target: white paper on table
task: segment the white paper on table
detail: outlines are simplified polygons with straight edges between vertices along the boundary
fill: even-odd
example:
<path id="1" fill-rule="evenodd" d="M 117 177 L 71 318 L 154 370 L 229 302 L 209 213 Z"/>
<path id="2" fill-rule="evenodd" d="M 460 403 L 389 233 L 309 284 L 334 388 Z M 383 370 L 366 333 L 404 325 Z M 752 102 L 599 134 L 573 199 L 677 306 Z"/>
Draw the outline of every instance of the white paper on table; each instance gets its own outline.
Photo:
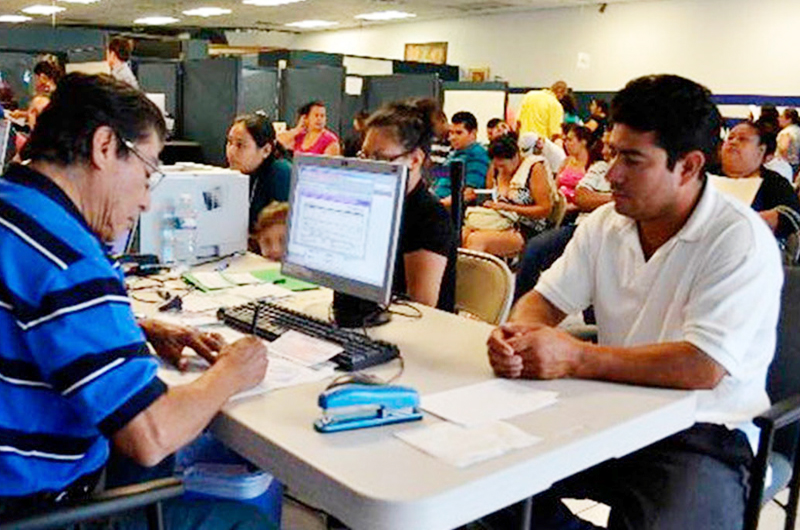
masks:
<path id="1" fill-rule="evenodd" d="M 228 290 L 227 294 L 244 298 L 251 301 L 266 298 L 281 298 L 291 296 L 295 293 L 281 286 L 269 283 L 264 284 L 239 286 Z"/>
<path id="2" fill-rule="evenodd" d="M 496 379 L 421 397 L 421 408 L 439 417 L 462 425 L 469 426 L 515 417 L 551 405 L 557 401 L 557 392 L 537 390 L 531 387 L 536 383 L 531 382 Z"/>
<path id="3" fill-rule="evenodd" d="M 174 324 L 199 328 L 203 327 L 216 326 L 220 324 L 215 315 L 192 313 L 185 313 L 181 312 L 177 313 L 169 312 L 164 312 L 150 318 Z"/>
<path id="4" fill-rule="evenodd" d="M 223 289 L 232 287 L 234 285 L 229 281 L 219 272 L 192 272 L 192 276 L 206 288 L 209 289 Z"/>
<path id="5" fill-rule="evenodd" d="M 304 366 L 313 366 L 327 361 L 344 350 L 341 345 L 329 342 L 309 336 L 293 330 L 289 330 L 284 333 L 278 338 L 270 343 L 270 352 L 276 355 L 279 355 Z"/>
<path id="6" fill-rule="evenodd" d="M 395 432 L 395 436 L 412 446 L 422 451 L 457 467 L 463 467 L 498 456 L 512 450 L 527 447 L 539 442 L 541 438 L 533 436 L 510 424 L 497 421 L 471 427 L 465 427 L 447 422 L 442 422 L 411 430 Z"/>
<path id="7" fill-rule="evenodd" d="M 333 375 L 336 366 L 332 363 L 327 363 L 314 367 L 306 367 L 279 357 L 271 356 L 264 380 L 253 387 L 230 397 L 232 401 L 263 394 L 273 390 L 323 380 Z M 189 368 L 186 372 L 181 372 L 176 368 L 169 365 L 163 365 L 158 374 L 159 378 L 169 386 L 175 386 L 191 383 L 200 377 L 207 368 L 207 363 L 195 356 L 189 356 L 191 361 Z"/>
<path id="8" fill-rule="evenodd" d="M 221 307 L 235 306 L 244 304 L 250 301 L 249 299 L 231 294 L 229 289 L 225 291 L 218 291 L 214 293 L 206 293 L 192 292 L 186 295 L 182 299 L 182 310 L 188 312 L 203 312 L 217 309 Z"/>
<path id="9" fill-rule="evenodd" d="M 264 282 L 261 280 L 249 272 L 241 272 L 237 273 L 233 272 L 223 272 L 222 275 L 228 281 L 237 285 L 241 285 L 258 284 Z"/>

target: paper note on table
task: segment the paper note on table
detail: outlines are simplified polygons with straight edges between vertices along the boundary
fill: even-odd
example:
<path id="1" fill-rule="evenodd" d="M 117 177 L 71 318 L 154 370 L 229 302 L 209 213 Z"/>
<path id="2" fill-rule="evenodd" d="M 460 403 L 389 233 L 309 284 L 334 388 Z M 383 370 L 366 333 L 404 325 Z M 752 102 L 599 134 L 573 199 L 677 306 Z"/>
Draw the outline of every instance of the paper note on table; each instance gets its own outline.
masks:
<path id="1" fill-rule="evenodd" d="M 194 272 L 184 274 L 183 277 L 188 281 L 203 290 L 208 290 L 223 289 L 232 287 L 235 285 L 229 281 L 219 272 Z"/>
<path id="2" fill-rule="evenodd" d="M 259 284 L 257 285 L 244 285 L 232 288 L 226 292 L 231 295 L 237 296 L 251 300 L 256 300 L 266 298 L 280 298 L 293 295 L 292 291 L 274 284 Z"/>
<path id="3" fill-rule="evenodd" d="M 462 425 L 469 426 L 510 418 L 548 406 L 557 401 L 557 392 L 537 390 L 531 387 L 536 383 L 497 379 L 421 397 L 421 408 L 439 417 Z"/>
<path id="4" fill-rule="evenodd" d="M 222 275 L 225 279 L 234 284 L 239 285 L 245 285 L 261 283 L 262 281 L 249 272 L 241 272 L 237 273 L 231 272 L 223 272 Z"/>
<path id="5" fill-rule="evenodd" d="M 708 176 L 712 185 L 719 191 L 729 196 L 736 197 L 749 207 L 755 198 L 763 179 L 759 177 L 749 178 L 738 178 L 738 179 L 719 176 L 709 174 Z"/>
<path id="6" fill-rule="evenodd" d="M 262 394 L 282 388 L 323 380 L 333 375 L 336 367 L 333 363 L 325 363 L 312 367 L 303 366 L 286 359 L 276 356 L 270 356 L 266 375 L 263 381 L 253 387 L 231 397 L 231 401 Z M 188 384 L 199 378 L 208 366 L 205 361 L 195 356 L 190 356 L 189 369 L 184 373 L 169 365 L 163 365 L 158 374 L 159 378 L 170 386 Z M 236 332 L 232 333 L 224 332 L 225 337 L 228 342 L 232 342 L 244 335 Z"/>
<path id="7" fill-rule="evenodd" d="M 416 448 L 457 467 L 463 467 L 498 456 L 512 450 L 527 447 L 542 440 L 533 436 L 510 424 L 502 422 L 493 422 L 471 427 L 465 427 L 447 422 L 442 422 L 415 429 L 396 432 L 395 436 Z"/>
<path id="8" fill-rule="evenodd" d="M 290 330 L 284 333 L 270 344 L 270 353 L 284 357 L 304 366 L 313 366 L 327 361 L 344 350 L 342 346 L 306 335 L 293 330 Z"/>

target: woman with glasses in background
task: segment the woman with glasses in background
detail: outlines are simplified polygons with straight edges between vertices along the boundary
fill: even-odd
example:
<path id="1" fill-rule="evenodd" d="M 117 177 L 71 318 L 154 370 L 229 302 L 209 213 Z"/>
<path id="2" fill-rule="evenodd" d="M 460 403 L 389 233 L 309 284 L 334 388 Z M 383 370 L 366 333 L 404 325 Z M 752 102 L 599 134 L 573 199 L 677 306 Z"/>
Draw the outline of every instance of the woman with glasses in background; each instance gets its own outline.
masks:
<path id="1" fill-rule="evenodd" d="M 428 160 L 433 139 L 438 106 L 434 101 L 422 99 L 390 103 L 373 114 L 368 120 L 360 157 L 367 159 L 403 164 L 408 167 L 408 180 L 404 204 L 398 251 L 394 273 L 393 291 L 407 295 L 411 300 L 449 311 L 454 309 L 455 268 L 457 241 L 448 213 L 436 197 L 427 190 L 421 173 Z"/>

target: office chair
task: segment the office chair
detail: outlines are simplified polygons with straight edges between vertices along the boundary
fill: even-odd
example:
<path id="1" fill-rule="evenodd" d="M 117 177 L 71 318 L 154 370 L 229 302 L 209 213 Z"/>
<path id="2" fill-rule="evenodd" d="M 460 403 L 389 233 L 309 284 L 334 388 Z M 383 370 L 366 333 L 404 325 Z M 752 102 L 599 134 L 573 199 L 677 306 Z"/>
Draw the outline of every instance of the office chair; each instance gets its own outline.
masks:
<path id="1" fill-rule="evenodd" d="M 464 203 L 463 196 L 465 173 L 465 164 L 461 161 L 453 161 L 449 163 L 449 174 L 451 186 L 451 207 L 450 212 L 452 225 L 458 241 L 460 241 L 464 217 L 464 211 L 466 207 Z"/>
<path id="2" fill-rule="evenodd" d="M 751 470 L 750 490 L 745 513 L 745 530 L 756 530 L 761 508 L 785 488 L 789 487 L 789 499 L 786 506 L 774 501 L 785 510 L 785 530 L 794 530 L 800 489 L 800 449 L 798 445 L 798 422 L 800 418 L 800 334 L 796 329 L 796 315 L 800 314 L 800 267 L 786 267 L 775 355 L 768 374 L 767 391 L 774 406 L 754 419 L 754 423 L 761 429 L 758 451 Z M 765 485 L 768 468 L 772 470 L 771 484 Z"/>
<path id="3" fill-rule="evenodd" d="M 503 260 L 490 254 L 459 247 L 456 265 L 456 278 L 455 301 L 456 313 L 462 312 L 493 324 L 502 324 L 507 319 L 513 299 L 514 285 L 513 276 L 509 268 Z"/>
<path id="4" fill-rule="evenodd" d="M 65 527 L 135 509 L 147 509 L 148 530 L 163 530 L 164 526 L 161 502 L 182 495 L 184 490 L 182 481 L 175 478 L 166 478 L 105 491 L 88 499 L 57 507 L 51 511 L 33 514 L 21 519 L 0 522 L 0 530 L 40 530 Z"/>

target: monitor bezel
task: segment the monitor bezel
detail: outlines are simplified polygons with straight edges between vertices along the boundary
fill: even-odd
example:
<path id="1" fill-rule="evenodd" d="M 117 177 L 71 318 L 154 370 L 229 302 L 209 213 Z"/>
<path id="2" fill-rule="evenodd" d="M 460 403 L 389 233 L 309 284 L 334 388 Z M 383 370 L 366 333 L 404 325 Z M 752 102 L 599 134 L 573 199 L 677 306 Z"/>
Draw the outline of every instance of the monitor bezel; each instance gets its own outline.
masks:
<path id="1" fill-rule="evenodd" d="M 391 302 L 394 272 L 399 245 L 400 231 L 408 181 L 408 169 L 405 165 L 351 158 L 311 155 L 298 155 L 294 158 L 289 198 L 290 207 L 287 222 L 287 251 L 281 263 L 281 274 L 312 283 L 345 294 L 387 306 Z M 288 251 L 294 220 L 293 208 L 298 182 L 298 175 L 301 169 L 308 166 L 331 168 L 343 168 L 395 176 L 396 201 L 392 219 L 388 258 L 382 283 L 378 286 L 315 269 L 290 261 Z"/>

